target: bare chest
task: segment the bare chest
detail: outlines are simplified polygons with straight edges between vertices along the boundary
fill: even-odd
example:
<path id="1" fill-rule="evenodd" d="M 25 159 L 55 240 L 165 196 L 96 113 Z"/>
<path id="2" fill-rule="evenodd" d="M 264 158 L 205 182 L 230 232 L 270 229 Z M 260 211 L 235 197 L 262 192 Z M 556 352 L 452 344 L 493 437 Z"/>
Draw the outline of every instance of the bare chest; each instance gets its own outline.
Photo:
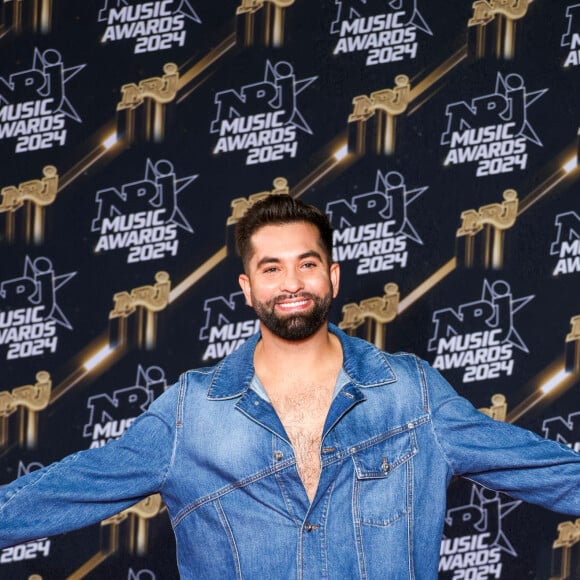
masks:
<path id="1" fill-rule="evenodd" d="M 272 402 L 287 433 L 294 450 L 299 474 L 308 496 L 311 501 L 315 494 L 320 476 L 321 467 L 320 452 L 323 428 L 330 404 L 332 395 L 329 389 L 312 388 L 296 390 L 290 395 L 273 397 Z"/>

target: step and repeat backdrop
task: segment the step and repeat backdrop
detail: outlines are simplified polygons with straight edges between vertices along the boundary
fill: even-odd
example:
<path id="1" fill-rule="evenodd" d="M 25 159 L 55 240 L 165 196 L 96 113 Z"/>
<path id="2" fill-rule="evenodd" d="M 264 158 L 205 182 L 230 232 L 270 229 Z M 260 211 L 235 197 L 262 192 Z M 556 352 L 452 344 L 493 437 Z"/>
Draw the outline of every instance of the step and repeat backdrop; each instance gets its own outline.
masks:
<path id="1" fill-rule="evenodd" d="M 580 449 L 580 225 L 578 149 L 580 58 L 580 2 L 557 0 L 211 0 L 3 0 L 0 23 L 0 485 L 80 449 L 98 447 L 119 436 L 186 369 L 216 363 L 258 330 L 257 318 L 245 304 L 236 280 L 241 268 L 232 244 L 232 227 L 250 204 L 268 193 L 288 194 L 323 208 L 334 226 L 335 258 L 342 266 L 342 288 L 331 313 L 333 323 L 389 351 L 413 351 L 437 367 L 458 391 L 486 413 Z M 450 486 L 438 576 L 443 579 L 571 579 L 580 577 L 580 520 L 539 509 L 460 479 Z M 177 578 L 174 541 L 163 502 L 154 495 L 97 526 L 0 550 L 0 578 L 35 580 L 69 578 L 147 580 Z"/>

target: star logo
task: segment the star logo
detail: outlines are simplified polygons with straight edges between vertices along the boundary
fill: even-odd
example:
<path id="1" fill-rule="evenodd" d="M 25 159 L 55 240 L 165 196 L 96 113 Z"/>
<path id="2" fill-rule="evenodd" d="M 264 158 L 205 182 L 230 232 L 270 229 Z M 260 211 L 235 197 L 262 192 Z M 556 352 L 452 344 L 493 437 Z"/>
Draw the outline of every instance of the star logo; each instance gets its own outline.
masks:
<path id="1" fill-rule="evenodd" d="M 518 500 L 507 499 L 499 493 L 473 484 L 469 503 L 459 507 L 449 509 L 446 514 L 444 536 L 445 538 L 485 533 L 489 534 L 488 548 L 496 548 L 512 556 L 518 556 L 516 551 L 502 529 L 502 524 L 505 518 L 519 506 L 522 502 Z"/>

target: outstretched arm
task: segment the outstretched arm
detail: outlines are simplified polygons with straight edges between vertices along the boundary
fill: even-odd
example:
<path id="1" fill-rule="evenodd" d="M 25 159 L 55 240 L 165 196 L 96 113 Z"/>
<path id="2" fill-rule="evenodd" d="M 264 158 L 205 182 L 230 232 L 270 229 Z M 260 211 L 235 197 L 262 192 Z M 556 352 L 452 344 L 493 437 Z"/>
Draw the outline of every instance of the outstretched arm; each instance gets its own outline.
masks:
<path id="1" fill-rule="evenodd" d="M 99 522 L 125 509 L 152 494 L 160 491 L 171 462 L 174 430 L 167 420 L 153 410 L 155 403 L 149 411 L 140 416 L 119 440 L 112 441 L 103 447 L 75 453 L 58 462 L 22 477 L 0 488 L 0 548 L 29 540 L 69 531 Z"/>
<path id="2" fill-rule="evenodd" d="M 437 441 L 454 475 L 466 477 L 486 487 L 564 514 L 580 516 L 580 455 L 568 447 L 554 441 L 545 439 L 530 431 L 488 417 L 474 408 L 468 401 L 457 394 L 439 373 L 422 362 L 422 370 L 426 378 L 433 414 L 433 427 Z"/>

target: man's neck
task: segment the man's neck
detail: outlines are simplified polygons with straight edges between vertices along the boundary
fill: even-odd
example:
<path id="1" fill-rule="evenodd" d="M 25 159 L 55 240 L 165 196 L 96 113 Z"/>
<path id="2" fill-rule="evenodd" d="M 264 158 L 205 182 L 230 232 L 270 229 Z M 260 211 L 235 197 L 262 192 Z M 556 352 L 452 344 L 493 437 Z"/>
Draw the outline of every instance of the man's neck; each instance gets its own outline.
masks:
<path id="1" fill-rule="evenodd" d="M 285 340 L 273 334 L 266 328 L 262 328 L 262 337 L 257 345 L 254 357 L 254 362 L 257 374 L 262 380 L 273 376 L 284 377 L 298 377 L 302 375 L 312 376 L 320 373 L 325 375 L 330 372 L 338 372 L 342 364 L 342 350 L 339 339 L 333 334 L 329 332 L 325 324 L 316 332 L 308 338 L 298 341 Z"/>

